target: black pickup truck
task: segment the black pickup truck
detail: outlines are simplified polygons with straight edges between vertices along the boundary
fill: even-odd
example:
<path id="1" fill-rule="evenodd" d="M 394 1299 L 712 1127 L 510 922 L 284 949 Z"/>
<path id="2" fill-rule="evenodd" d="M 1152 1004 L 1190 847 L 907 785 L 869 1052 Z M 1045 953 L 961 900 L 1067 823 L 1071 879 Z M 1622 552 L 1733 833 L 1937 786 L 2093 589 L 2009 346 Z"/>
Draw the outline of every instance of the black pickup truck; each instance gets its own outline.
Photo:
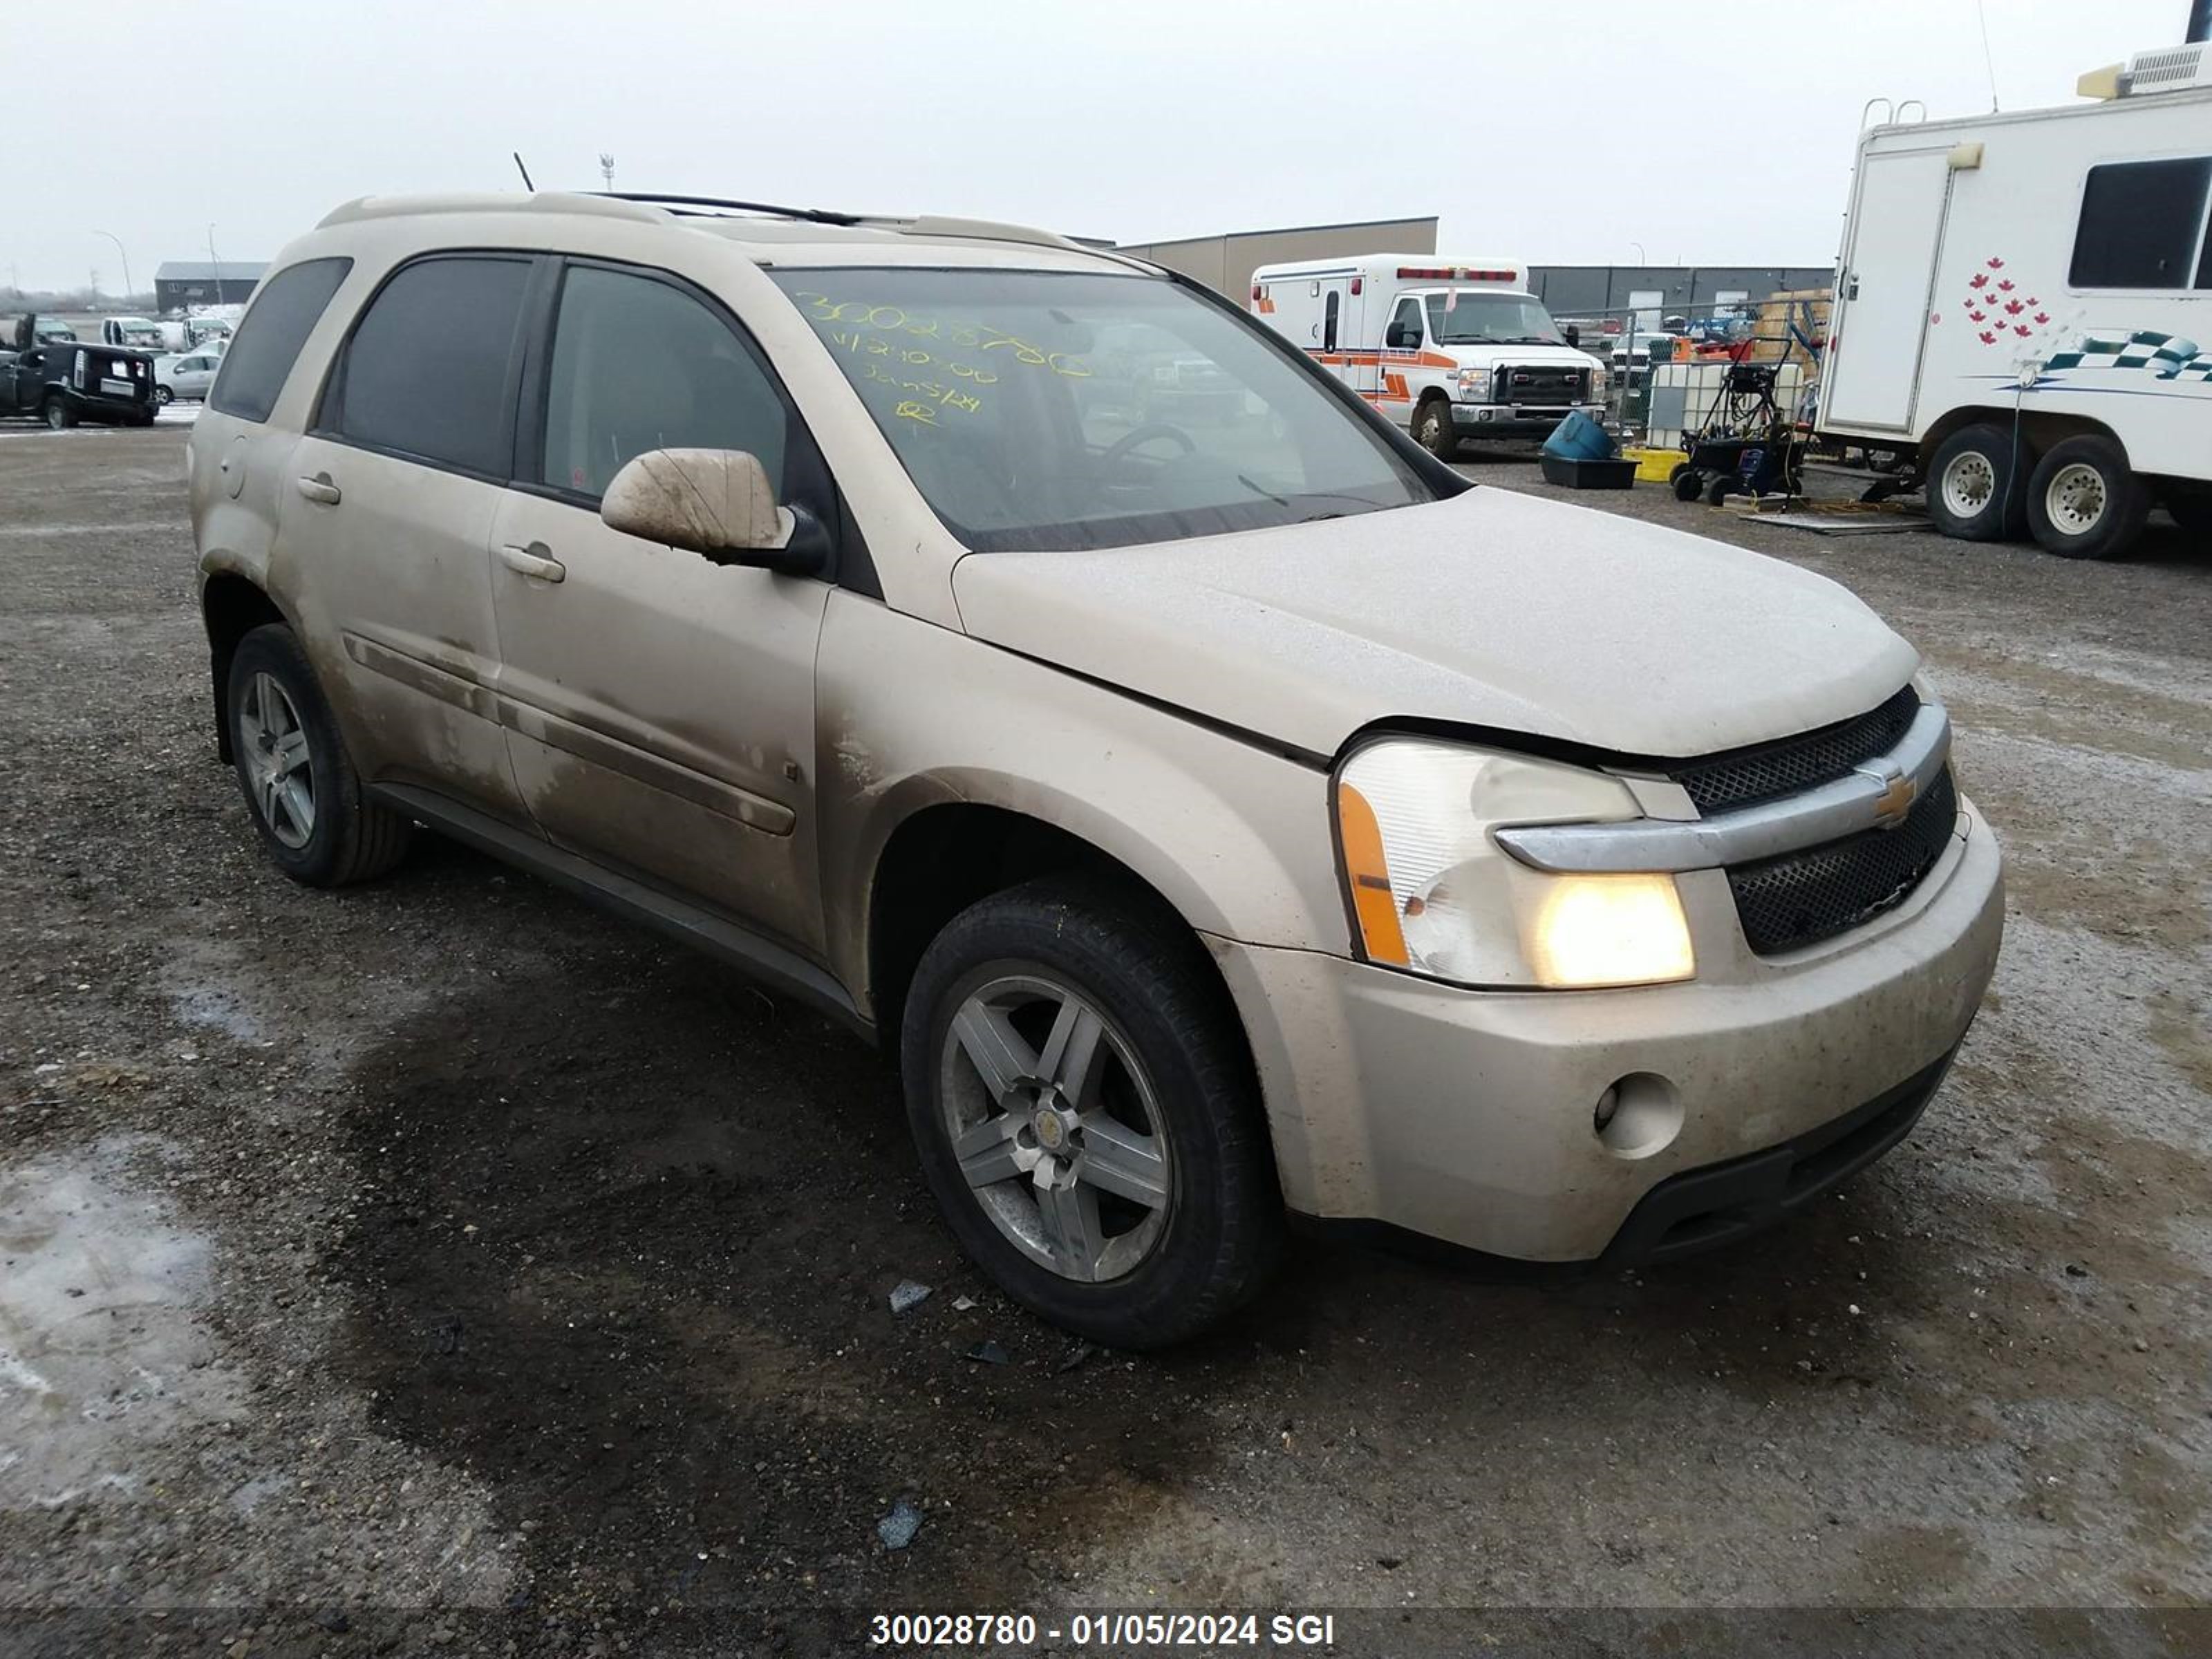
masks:
<path id="1" fill-rule="evenodd" d="M 55 431 L 85 422 L 144 426 L 153 423 L 158 407 L 152 355 L 97 343 L 48 342 L 14 353 L 0 350 L 0 416 L 16 416 L 41 419 Z"/>

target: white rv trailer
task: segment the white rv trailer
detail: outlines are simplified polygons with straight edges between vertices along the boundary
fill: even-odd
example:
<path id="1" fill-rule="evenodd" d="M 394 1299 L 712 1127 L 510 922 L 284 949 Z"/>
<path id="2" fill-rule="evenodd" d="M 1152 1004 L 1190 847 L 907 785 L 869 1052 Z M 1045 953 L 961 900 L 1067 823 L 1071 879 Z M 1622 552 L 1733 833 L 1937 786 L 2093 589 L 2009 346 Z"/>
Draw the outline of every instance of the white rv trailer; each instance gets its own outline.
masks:
<path id="1" fill-rule="evenodd" d="M 2107 95 L 2077 106 L 1950 120 L 1874 125 L 1862 135 L 1848 210 L 1816 422 L 1822 434 L 1915 456 L 1932 517 L 1946 534 L 1984 541 L 2032 535 L 2043 548 L 2074 557 L 2109 557 L 2133 542 L 2154 502 L 2162 501 L 2185 527 L 2212 537 L 2212 46 L 2139 53 L 2125 68 L 2083 78 Z"/>
<path id="2" fill-rule="evenodd" d="M 1446 260 L 1435 255 L 1378 253 L 1261 266 L 1254 274 L 1249 309 L 1431 451 L 1449 460 L 1462 439 L 1544 437 L 1577 409 L 1602 420 L 1607 372 L 1590 355 L 1575 348 L 1536 296 L 1526 291 L 1527 266 L 1513 260 Z"/>

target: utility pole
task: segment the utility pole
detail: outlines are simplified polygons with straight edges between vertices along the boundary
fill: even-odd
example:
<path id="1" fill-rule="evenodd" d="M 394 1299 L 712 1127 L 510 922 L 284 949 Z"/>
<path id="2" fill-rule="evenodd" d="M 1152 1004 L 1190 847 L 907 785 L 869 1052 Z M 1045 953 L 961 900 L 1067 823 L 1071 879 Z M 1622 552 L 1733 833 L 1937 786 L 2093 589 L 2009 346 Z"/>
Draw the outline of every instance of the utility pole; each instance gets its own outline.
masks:
<path id="1" fill-rule="evenodd" d="M 125 282 L 124 298 L 127 303 L 135 291 L 132 286 L 127 255 L 120 239 L 112 233 L 95 229 L 92 234 L 106 238 L 117 246 L 124 273 Z"/>
<path id="2" fill-rule="evenodd" d="M 611 153 L 601 152 L 598 159 L 605 190 L 611 193 L 614 176 L 615 157 Z"/>
<path id="3" fill-rule="evenodd" d="M 89 272 L 90 302 L 94 309 L 98 309 L 100 274 L 97 267 L 93 267 Z"/>

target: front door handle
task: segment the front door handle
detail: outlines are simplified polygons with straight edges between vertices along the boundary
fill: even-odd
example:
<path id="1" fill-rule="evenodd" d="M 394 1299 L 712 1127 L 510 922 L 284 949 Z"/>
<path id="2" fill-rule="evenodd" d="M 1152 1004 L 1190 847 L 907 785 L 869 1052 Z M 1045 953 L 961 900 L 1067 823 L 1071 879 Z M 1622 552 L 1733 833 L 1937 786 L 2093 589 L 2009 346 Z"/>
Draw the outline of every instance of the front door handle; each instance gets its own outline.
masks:
<path id="1" fill-rule="evenodd" d="M 500 559 L 509 568 L 526 577 L 550 583 L 558 583 L 564 579 L 566 572 L 563 563 L 547 556 L 548 550 L 543 543 L 532 543 L 527 547 L 508 544 L 500 548 Z"/>
<path id="2" fill-rule="evenodd" d="M 301 477 L 296 481 L 300 493 L 309 501 L 325 505 L 337 505 L 342 501 L 342 491 L 331 479 L 327 472 L 311 477 Z"/>

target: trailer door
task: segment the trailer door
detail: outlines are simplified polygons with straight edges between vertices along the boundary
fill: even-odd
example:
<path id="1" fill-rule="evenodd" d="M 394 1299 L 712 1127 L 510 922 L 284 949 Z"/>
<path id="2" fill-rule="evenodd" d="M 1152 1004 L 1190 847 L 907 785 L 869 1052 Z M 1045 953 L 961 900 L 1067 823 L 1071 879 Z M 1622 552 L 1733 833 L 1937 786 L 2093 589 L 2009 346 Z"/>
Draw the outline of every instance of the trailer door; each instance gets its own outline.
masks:
<path id="1" fill-rule="evenodd" d="M 1927 323 L 1939 259 L 1951 177 L 1946 149 L 1865 155 L 1861 162 L 1858 192 L 1831 327 L 1824 425 L 1909 431 L 1924 350 Z"/>

